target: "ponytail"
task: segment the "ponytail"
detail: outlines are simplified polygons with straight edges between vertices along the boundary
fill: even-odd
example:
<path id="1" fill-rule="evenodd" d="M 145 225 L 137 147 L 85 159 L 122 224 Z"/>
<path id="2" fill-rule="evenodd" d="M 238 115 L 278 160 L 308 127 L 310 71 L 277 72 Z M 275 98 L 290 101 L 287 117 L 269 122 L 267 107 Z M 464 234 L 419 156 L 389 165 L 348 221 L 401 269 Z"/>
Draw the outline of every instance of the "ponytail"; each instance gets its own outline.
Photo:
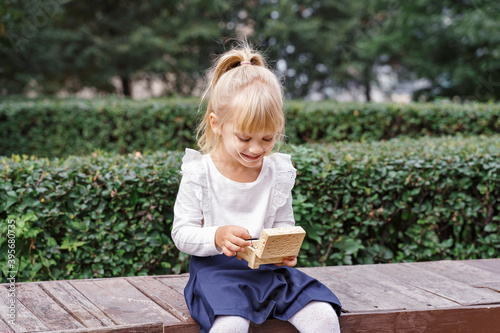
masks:
<path id="1" fill-rule="evenodd" d="M 267 67 L 266 63 L 264 59 L 260 54 L 253 51 L 251 47 L 247 44 L 243 44 L 240 48 L 231 50 L 220 56 L 216 61 L 216 63 L 209 75 L 210 80 L 209 89 L 212 90 L 222 76 L 229 71 L 240 66 L 244 66 L 243 62 L 250 62 L 250 65 L 255 66 Z"/>

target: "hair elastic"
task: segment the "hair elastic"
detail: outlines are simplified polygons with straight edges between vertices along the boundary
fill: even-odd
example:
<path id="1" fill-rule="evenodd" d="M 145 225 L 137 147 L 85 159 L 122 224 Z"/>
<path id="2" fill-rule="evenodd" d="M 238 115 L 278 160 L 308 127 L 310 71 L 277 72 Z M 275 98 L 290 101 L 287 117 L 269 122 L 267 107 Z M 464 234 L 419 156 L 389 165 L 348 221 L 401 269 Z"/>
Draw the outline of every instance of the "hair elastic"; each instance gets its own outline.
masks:
<path id="1" fill-rule="evenodd" d="M 249 61 L 244 61 L 240 62 L 240 65 L 248 65 L 246 64 L 250 65 L 253 64 Z"/>

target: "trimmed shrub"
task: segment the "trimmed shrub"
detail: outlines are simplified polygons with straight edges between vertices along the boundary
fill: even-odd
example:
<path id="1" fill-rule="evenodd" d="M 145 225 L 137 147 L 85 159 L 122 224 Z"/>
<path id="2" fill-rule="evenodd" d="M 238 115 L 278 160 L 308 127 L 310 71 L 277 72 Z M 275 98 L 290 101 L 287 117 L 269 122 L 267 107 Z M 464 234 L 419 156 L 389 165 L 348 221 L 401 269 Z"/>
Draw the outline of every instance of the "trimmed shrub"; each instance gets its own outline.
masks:
<path id="1" fill-rule="evenodd" d="M 23 102 L 0 102 L 0 155 L 24 154 L 42 157 L 63 157 L 71 155 L 88 155 L 99 150 L 124 154 L 135 151 L 180 150 L 194 145 L 193 141 L 197 106 L 194 100 L 184 99 L 180 100 L 172 99 L 137 101 L 113 98 L 107 99 L 81 100 L 39 100 Z"/>
<path id="2" fill-rule="evenodd" d="M 140 159 L 139 155 L 124 156 L 110 155 L 49 160 L 15 156 L 11 159 L 2 159 L 0 163 L 0 217 L 2 221 L 15 220 L 16 230 L 16 250 L 19 260 L 17 266 L 18 280 L 38 280 L 87 278 L 101 276 L 143 275 L 149 273 L 180 272 L 181 268 L 176 262 L 182 258 L 170 239 L 174 203 L 179 181 L 180 153 L 156 153 Z M 6 253 L 7 241 L 1 238 L 0 249 Z M 7 269 L 1 257 L 0 264 L 5 275 Z M 2 223 L 2 235 L 6 230 L 6 224 Z"/>
<path id="3" fill-rule="evenodd" d="M 497 257 L 500 252 L 500 136 L 470 138 L 456 137 L 431 138 L 425 137 L 418 140 L 394 139 L 386 142 L 352 143 L 337 143 L 328 147 L 315 146 L 313 150 L 303 147 L 295 147 L 293 154 L 299 172 L 295 192 L 295 219 L 307 230 L 307 241 L 301 262 L 313 265 L 363 264 L 385 262 L 421 261 L 445 259 L 468 259 Z"/>
<path id="4" fill-rule="evenodd" d="M 343 103 L 327 101 L 323 102 L 303 102 L 293 101 L 286 106 L 287 120 L 287 134 L 292 144 L 300 144 L 308 142 L 324 142 L 328 143 L 345 140 L 352 141 L 372 141 L 387 140 L 402 136 L 412 137 L 431 136 L 475 135 L 500 133 L 500 104 L 412 103 L 408 104 L 386 103 L 369 103 L 353 102 Z"/>
<path id="5" fill-rule="evenodd" d="M 307 266 L 448 259 L 488 258 L 500 255 L 500 135 L 467 138 L 457 137 L 406 139 L 362 143 L 340 142 L 327 147 L 284 146 L 283 151 L 291 153 L 299 175 L 293 193 L 296 222 L 307 230 L 307 236 L 300 254 L 299 265 Z M 107 154 L 51 160 L 25 156 L 0 159 L 0 220 L 16 220 L 16 241 L 18 280 L 23 281 L 177 273 L 186 271 L 187 256 L 177 251 L 170 238 L 173 205 L 179 184 L 181 152 L 158 152 L 141 157 L 139 153 L 123 156 Z M 7 254 L 7 238 L 0 238 L 0 251 Z M 0 258 L 4 281 L 6 256 Z M 1 234 L 6 235 L 7 223 L 1 223 Z"/>
<path id="6" fill-rule="evenodd" d="M 139 101 L 113 98 L 88 100 L 62 99 L 57 100 L 7 101 L 0 102 L 0 155 L 23 154 L 45 157 L 64 157 L 70 155 L 87 155 L 99 150 L 124 154 L 135 151 L 148 152 L 160 150 L 182 150 L 187 147 L 195 148 L 194 130 L 198 121 L 198 99 L 158 99 Z M 418 137 L 423 135 L 436 136 L 463 134 L 474 135 L 500 133 L 500 104 L 462 104 L 440 103 L 434 104 L 352 103 L 291 101 L 285 104 L 287 123 L 286 133 L 290 144 L 298 145 L 309 142 L 362 141 L 385 140 L 401 136 Z"/>

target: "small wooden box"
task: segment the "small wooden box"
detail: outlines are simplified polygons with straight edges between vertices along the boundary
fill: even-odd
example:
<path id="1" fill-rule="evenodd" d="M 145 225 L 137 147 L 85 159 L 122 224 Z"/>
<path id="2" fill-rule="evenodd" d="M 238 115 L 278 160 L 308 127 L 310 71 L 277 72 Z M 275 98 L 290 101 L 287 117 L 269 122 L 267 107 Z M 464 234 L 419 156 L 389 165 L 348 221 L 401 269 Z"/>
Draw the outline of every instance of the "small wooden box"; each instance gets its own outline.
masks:
<path id="1" fill-rule="evenodd" d="M 246 247 L 244 252 L 238 252 L 237 257 L 239 260 L 244 259 L 247 261 L 250 268 L 254 269 L 258 268 L 261 264 L 271 264 L 282 263 L 285 258 L 298 255 L 300 249 L 306 233 L 304 229 L 298 225 L 294 227 L 291 227 L 264 229 L 261 234 L 260 239 L 250 246 Z"/>

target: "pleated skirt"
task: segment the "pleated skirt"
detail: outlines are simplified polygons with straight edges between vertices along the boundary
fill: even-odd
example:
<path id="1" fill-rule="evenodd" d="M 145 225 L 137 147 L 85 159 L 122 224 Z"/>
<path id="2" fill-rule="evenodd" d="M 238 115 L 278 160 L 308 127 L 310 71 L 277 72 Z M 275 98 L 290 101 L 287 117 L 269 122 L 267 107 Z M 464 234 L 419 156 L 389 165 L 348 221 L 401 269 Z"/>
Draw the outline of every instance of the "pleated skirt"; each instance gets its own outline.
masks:
<path id="1" fill-rule="evenodd" d="M 272 265 L 262 265 L 257 269 L 250 269 L 244 260 L 240 261 L 234 256 L 217 255 L 210 257 L 192 257 L 190 263 L 190 276 L 184 292 L 186 302 L 193 319 L 199 324 L 201 333 L 208 333 L 217 315 L 241 316 L 257 324 L 262 324 L 268 317 L 286 321 L 307 304 L 312 301 L 322 301 L 330 303 L 334 308 L 336 312 L 340 317 L 341 304 L 333 292 L 317 280 L 294 268 Z"/>

